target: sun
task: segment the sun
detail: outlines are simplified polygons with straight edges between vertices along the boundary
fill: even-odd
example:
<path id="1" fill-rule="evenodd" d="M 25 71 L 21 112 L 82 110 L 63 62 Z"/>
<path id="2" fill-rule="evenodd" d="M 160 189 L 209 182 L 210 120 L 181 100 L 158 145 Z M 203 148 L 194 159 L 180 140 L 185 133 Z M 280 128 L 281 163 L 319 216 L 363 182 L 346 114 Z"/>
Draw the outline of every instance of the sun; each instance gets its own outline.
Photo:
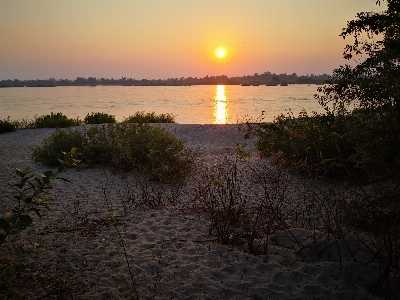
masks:
<path id="1" fill-rule="evenodd" d="M 224 50 L 223 49 L 219 49 L 217 52 L 217 56 L 221 58 L 225 56 L 226 54 Z"/>
<path id="2" fill-rule="evenodd" d="M 227 54 L 227 52 L 226 48 L 222 47 L 219 47 L 215 49 L 215 56 L 220 59 L 225 58 Z"/>

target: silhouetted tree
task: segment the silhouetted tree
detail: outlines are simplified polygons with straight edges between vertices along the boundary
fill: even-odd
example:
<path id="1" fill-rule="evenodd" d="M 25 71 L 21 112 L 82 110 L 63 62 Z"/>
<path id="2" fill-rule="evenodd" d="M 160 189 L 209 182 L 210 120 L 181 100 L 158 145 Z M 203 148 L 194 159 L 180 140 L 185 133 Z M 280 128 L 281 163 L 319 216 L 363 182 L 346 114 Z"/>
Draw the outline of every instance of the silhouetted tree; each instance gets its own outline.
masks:
<path id="1" fill-rule="evenodd" d="M 400 92 L 399 88 L 400 76 L 400 0 L 386 0 L 388 9 L 380 13 L 370 12 L 362 12 L 357 14 L 357 19 L 348 22 L 347 27 L 343 29 L 341 35 L 344 39 L 349 36 L 354 37 L 354 44 L 346 46 L 343 56 L 346 60 L 358 59 L 358 64 L 354 67 L 346 65 L 334 70 L 332 77 L 327 81 L 327 85 L 318 89 L 325 95 L 317 97 L 322 105 L 326 107 L 330 102 L 334 106 L 333 110 L 339 111 L 347 108 L 349 104 L 356 102 L 363 108 L 374 109 L 379 107 L 390 110 L 394 110 L 398 125 L 400 125 Z M 380 1 L 376 0 L 376 4 L 380 6 Z"/>
<path id="2" fill-rule="evenodd" d="M 279 81 L 279 80 L 278 76 L 274 75 L 272 78 L 272 82 L 273 81 L 276 83 L 280 82 Z"/>

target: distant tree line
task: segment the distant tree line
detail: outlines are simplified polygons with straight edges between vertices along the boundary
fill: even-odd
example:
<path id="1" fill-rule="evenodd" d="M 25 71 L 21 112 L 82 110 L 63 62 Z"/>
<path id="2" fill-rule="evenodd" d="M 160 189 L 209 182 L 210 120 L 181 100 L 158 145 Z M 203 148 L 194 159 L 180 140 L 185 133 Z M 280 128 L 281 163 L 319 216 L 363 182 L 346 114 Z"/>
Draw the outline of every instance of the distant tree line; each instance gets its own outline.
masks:
<path id="1" fill-rule="evenodd" d="M 26 80 L 10 79 L 0 81 L 0 87 L 41 87 L 64 86 L 85 86 L 108 85 L 124 85 L 128 86 L 132 85 L 139 86 L 165 86 L 196 85 L 211 85 L 222 84 L 227 85 L 250 84 L 269 84 L 273 85 L 280 84 L 321 84 L 330 78 L 328 74 L 316 75 L 313 74 L 309 75 L 299 76 L 295 73 L 291 74 L 277 74 L 269 72 L 265 72 L 261 74 L 248 75 L 233 77 L 229 77 L 225 75 L 215 76 L 206 76 L 202 78 L 192 77 L 186 77 L 162 79 L 139 79 L 123 77 L 119 79 L 115 79 L 90 77 L 86 78 L 82 77 L 78 77 L 74 80 L 62 79 L 57 80 L 53 78 L 45 80 Z"/>

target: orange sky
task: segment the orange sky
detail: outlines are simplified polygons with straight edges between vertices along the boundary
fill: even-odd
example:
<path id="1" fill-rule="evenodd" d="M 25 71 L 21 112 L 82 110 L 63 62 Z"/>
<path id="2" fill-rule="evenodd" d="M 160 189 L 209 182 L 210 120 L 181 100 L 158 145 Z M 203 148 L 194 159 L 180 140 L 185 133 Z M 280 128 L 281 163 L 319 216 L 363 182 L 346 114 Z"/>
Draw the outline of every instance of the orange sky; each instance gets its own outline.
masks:
<path id="1" fill-rule="evenodd" d="M 345 42 L 339 35 L 348 20 L 353 19 L 358 11 L 381 11 L 385 8 L 376 6 L 374 0 L 199 0 L 39 0 L 0 0 L 0 79 L 34 79 L 92 77 L 165 79 L 172 77 L 203 77 L 207 75 L 239 76 L 269 71 L 279 73 L 296 73 L 300 75 L 330 73 L 341 64 L 347 63 L 341 58 Z M 216 58 L 214 52 L 217 47 L 225 47 L 228 55 L 223 59 Z"/>

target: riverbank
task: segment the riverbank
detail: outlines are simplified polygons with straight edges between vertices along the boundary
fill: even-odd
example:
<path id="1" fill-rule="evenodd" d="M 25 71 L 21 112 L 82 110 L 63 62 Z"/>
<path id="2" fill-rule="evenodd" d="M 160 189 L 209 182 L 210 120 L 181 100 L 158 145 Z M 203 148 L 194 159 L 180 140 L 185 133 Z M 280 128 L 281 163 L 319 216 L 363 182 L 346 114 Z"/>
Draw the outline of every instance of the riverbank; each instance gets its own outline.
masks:
<path id="1" fill-rule="evenodd" d="M 131 277 L 141 299 L 153 296 L 157 299 L 324 299 L 370 299 L 374 298 L 366 289 L 378 271 L 376 266 L 344 259 L 334 243 L 322 250 L 318 259 L 307 255 L 286 232 L 278 231 L 271 233 L 268 239 L 268 251 L 259 255 L 249 254 L 244 245 L 221 245 L 209 231 L 210 220 L 198 209 L 192 209 L 196 194 L 195 181 L 201 179 L 203 173 L 198 173 L 182 187 L 171 187 L 148 183 L 132 173 L 114 173 L 101 167 L 79 171 L 69 170 L 63 175 L 72 182 L 58 184 L 54 191 L 55 200 L 50 205 L 51 210 L 43 214 L 43 219 L 34 218 L 34 224 L 19 237 L 18 242 L 31 240 L 46 245 L 29 253 L 25 261 L 32 264 L 30 274 L 11 278 L 14 283 L 20 282 L 29 297 L 43 299 L 54 297 L 73 299 L 127 299 L 133 290 Z M 164 126 L 178 137 L 187 140 L 188 147 L 200 149 L 202 156 L 202 166 L 211 170 L 228 161 L 236 152 L 236 144 L 242 144 L 241 149 L 252 154 L 246 163 L 238 163 L 238 174 L 253 191 L 262 191 L 258 181 L 250 175 L 253 166 L 272 170 L 276 167 L 267 159 L 260 161 L 252 145 L 255 139 L 245 140 L 237 125 L 191 125 L 165 124 Z M 31 147 L 39 146 L 42 140 L 50 135 L 55 129 L 24 129 L 0 135 L 0 187 L 2 194 L 11 192 L 6 183 L 12 181 L 9 175 L 13 168 L 33 167 L 40 172 L 49 169 L 31 160 Z M 289 233 L 304 245 L 313 241 L 312 232 L 304 228 L 292 228 Z M 302 197 L 302 190 L 295 186 L 288 187 L 293 201 Z M 147 197 L 146 203 L 138 201 L 138 196 Z M 113 224 L 111 216 L 118 216 L 118 222 Z M 253 199 L 246 189 L 244 196 Z M 157 199 L 163 200 L 161 205 L 157 205 Z M 2 210 L 8 206 L 4 200 Z"/>

